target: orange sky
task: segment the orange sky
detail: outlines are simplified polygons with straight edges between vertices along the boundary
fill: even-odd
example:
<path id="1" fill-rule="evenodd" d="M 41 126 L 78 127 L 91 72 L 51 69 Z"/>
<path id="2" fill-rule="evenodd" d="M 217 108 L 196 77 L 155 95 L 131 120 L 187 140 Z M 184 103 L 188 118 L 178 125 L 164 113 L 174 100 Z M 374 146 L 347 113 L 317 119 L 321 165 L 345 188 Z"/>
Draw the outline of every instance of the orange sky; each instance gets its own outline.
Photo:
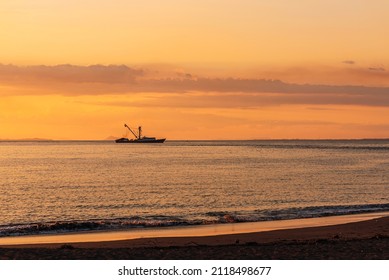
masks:
<path id="1" fill-rule="evenodd" d="M 389 38 L 386 33 L 389 27 L 389 2 L 384 0 L 366 1 L 327 0 L 273 1 L 241 0 L 182 1 L 176 0 L 154 1 L 101 0 L 97 1 L 1 0 L 0 7 L 0 139 L 32 138 L 69 139 L 104 139 L 110 136 L 123 136 L 125 122 L 133 126 L 143 125 L 146 135 L 176 139 L 346 138 L 389 138 Z"/>

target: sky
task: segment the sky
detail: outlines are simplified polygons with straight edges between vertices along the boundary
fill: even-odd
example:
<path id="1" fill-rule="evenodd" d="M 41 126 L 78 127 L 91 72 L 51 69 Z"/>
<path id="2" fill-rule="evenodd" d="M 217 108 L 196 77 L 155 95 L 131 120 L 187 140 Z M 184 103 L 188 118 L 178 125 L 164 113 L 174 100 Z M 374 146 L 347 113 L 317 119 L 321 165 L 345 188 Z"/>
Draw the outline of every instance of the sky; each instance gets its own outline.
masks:
<path id="1" fill-rule="evenodd" d="M 123 0 L 56 0 L 1 0 L 0 8 L 0 139 L 18 139 L 31 138 L 96 140 L 125 136 L 124 122 L 135 128 L 142 124 L 145 135 L 175 139 L 278 139 L 389 138 L 389 38 L 386 33 L 389 28 L 389 2 L 385 0 L 313 0 L 275 0 L 271 1 L 259 0 L 164 0 L 133 1 Z"/>

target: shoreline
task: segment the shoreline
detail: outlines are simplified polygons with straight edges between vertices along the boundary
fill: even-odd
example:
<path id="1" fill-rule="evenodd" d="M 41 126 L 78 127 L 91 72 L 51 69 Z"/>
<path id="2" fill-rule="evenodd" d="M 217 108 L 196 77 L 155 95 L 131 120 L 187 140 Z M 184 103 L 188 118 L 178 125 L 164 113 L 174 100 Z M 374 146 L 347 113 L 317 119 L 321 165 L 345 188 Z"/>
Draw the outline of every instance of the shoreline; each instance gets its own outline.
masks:
<path id="1" fill-rule="evenodd" d="M 140 228 L 128 230 L 102 231 L 92 231 L 73 233 L 67 233 L 40 235 L 35 235 L 4 237 L 0 237 L 0 247 L 54 247 L 59 245 L 68 244 L 79 245 L 83 247 L 91 247 L 88 245 L 111 244 L 115 242 L 125 242 L 154 239 L 153 240 L 172 238 L 185 238 L 190 239 L 197 238 L 213 238 L 237 235 L 258 234 L 277 231 L 295 230 L 306 231 L 311 228 L 317 228 L 340 225 L 344 225 L 387 217 L 389 220 L 389 212 L 379 212 L 375 213 L 369 213 L 346 215 L 286 220 L 238 223 L 191 226 L 158 228 Z"/>
<path id="2" fill-rule="evenodd" d="M 270 230 L 266 231 L 245 233 L 232 233 L 221 235 L 197 236 L 153 237 L 105 241 L 87 242 L 46 243 L 36 244 L 0 245 L 0 260 L 194 260 L 269 260 L 273 259 L 280 260 L 323 260 L 327 259 L 338 260 L 389 260 L 389 215 L 379 217 L 331 225 Z"/>

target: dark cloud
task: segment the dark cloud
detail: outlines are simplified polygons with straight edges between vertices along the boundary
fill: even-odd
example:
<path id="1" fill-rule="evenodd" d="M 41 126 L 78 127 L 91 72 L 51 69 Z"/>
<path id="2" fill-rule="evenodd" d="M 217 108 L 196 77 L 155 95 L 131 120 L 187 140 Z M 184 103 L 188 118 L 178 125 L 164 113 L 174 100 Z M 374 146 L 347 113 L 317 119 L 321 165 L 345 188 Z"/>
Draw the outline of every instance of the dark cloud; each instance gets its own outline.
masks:
<path id="1" fill-rule="evenodd" d="M 76 66 L 67 64 L 51 66 L 42 65 L 22 67 L 11 65 L 0 64 L 0 81 L 6 82 L 31 83 L 47 82 L 66 83 L 105 83 L 109 84 L 122 83 L 131 83 L 138 77 L 143 75 L 143 71 L 140 69 L 134 69 L 124 65 L 106 65 Z"/>
<path id="2" fill-rule="evenodd" d="M 363 95 L 350 95 L 328 94 L 283 94 L 247 93 L 243 94 L 233 93 L 201 94 L 192 94 L 188 93 L 179 95 L 175 94 L 169 94 L 157 95 L 153 97 L 147 97 L 147 100 L 129 101 L 123 101 L 97 102 L 92 104 L 105 106 L 138 107 L 180 108 L 235 108 L 248 109 L 273 106 L 290 105 L 309 105 L 313 106 L 336 105 L 382 106 L 389 106 L 389 95 L 385 96 L 375 96 L 368 98 Z"/>
<path id="3" fill-rule="evenodd" d="M 191 91 L 210 92 L 231 92 L 254 93 L 282 93 L 299 94 L 308 93 L 317 94 L 321 93 L 336 94 L 363 94 L 373 94 L 377 95 L 382 94 L 389 95 L 389 87 L 376 87 L 354 86 L 322 85 L 302 84 L 286 83 L 279 80 L 251 79 L 243 79 L 229 78 L 223 79 L 201 78 L 195 79 L 182 79 L 180 80 L 174 79 L 152 80 L 154 79 L 147 80 L 147 83 L 139 85 L 139 90 L 147 91 L 174 92 L 187 92 Z"/>
<path id="4" fill-rule="evenodd" d="M 81 66 L 68 65 L 46 66 L 34 66 L 22 67 L 11 65 L 0 65 L 0 83 L 18 86 L 27 86 L 29 90 L 21 93 L 25 95 L 59 94 L 67 96 L 84 95 L 120 94 L 135 93 L 160 93 L 164 98 L 155 102 L 151 99 L 147 103 L 137 103 L 136 106 L 165 106 L 198 107 L 239 107 L 246 108 L 264 106 L 273 106 L 285 104 L 295 104 L 326 105 L 330 104 L 349 105 L 382 106 L 389 106 L 389 87 L 379 87 L 348 85 L 303 84 L 287 83 L 280 80 L 264 79 L 216 78 L 202 77 L 185 72 L 177 76 L 174 72 L 170 78 L 154 78 L 149 73 L 153 71 L 131 68 L 124 65 L 103 65 Z M 381 79 L 389 78 L 388 73 L 380 70 L 376 70 Z M 172 97 L 165 93 L 188 93 Z M 194 92 L 200 92 L 202 95 L 190 95 Z M 366 72 L 375 73 L 370 70 L 365 69 Z"/>
<path id="5" fill-rule="evenodd" d="M 368 68 L 370 71 L 374 71 L 385 72 L 386 71 L 385 68 L 381 67 L 372 67 Z"/>
<path id="6" fill-rule="evenodd" d="M 354 65 L 356 62 L 352 60 L 345 60 L 341 62 L 344 64 Z"/>

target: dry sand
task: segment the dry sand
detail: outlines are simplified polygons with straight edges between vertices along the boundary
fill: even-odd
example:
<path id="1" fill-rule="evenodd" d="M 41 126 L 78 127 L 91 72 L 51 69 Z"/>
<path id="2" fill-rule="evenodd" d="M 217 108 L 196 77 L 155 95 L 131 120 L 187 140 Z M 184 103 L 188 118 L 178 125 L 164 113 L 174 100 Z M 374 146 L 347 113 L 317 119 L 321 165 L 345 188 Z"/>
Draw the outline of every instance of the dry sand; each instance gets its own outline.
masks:
<path id="1" fill-rule="evenodd" d="M 62 235 L 69 238 L 50 242 L 47 235 L 35 242 L 20 242 L 21 238 L 0 238 L 0 259 L 168 259 L 389 259 L 389 218 L 388 213 L 370 214 L 284 221 L 225 225 L 210 227 L 190 228 L 192 234 L 177 231 L 177 229 L 161 230 L 166 233 L 162 236 L 158 230 L 151 230 L 151 237 L 140 230 L 142 238 L 131 236 L 123 237 L 130 232 L 126 231 L 112 233 L 99 233 L 97 241 L 93 241 L 90 236 L 96 238 L 95 234 Z M 159 237 L 152 236 L 157 232 Z M 233 226 L 234 230 L 227 228 Z"/>

